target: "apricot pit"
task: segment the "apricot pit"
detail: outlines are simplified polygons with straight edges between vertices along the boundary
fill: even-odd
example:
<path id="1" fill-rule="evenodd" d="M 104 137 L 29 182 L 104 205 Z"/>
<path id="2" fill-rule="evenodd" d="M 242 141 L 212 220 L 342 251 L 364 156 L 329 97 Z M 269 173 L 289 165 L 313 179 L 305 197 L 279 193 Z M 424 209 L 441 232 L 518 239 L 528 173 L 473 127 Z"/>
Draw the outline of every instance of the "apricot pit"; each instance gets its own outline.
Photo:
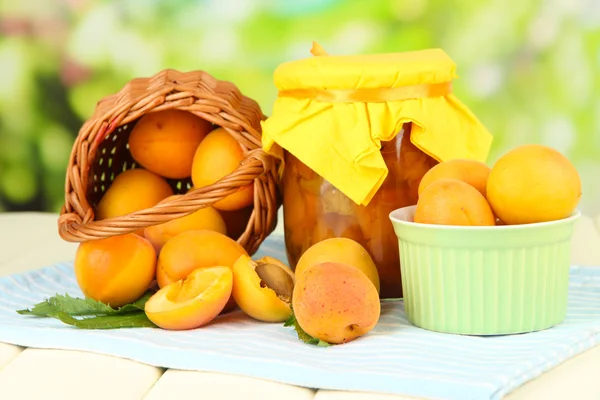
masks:
<path id="1" fill-rule="evenodd" d="M 246 314 L 255 319 L 266 322 L 284 322 L 291 314 L 290 306 L 295 280 L 293 272 L 285 265 L 278 260 L 267 256 L 254 262 L 248 255 L 243 255 L 233 264 L 233 296 L 237 304 Z"/>

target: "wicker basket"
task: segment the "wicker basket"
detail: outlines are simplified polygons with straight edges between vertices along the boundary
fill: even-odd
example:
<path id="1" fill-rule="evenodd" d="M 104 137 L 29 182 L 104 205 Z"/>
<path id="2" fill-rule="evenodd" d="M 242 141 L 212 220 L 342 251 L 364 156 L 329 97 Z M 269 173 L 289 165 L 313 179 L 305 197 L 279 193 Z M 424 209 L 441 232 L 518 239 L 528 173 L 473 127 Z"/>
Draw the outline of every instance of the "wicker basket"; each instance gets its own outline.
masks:
<path id="1" fill-rule="evenodd" d="M 275 160 L 261 150 L 260 121 L 266 118 L 256 102 L 242 95 L 236 86 L 231 83 L 217 80 L 205 72 L 199 71 L 184 73 L 172 70 L 164 70 L 152 77 L 133 79 L 120 92 L 99 101 L 92 117 L 82 125 L 74 144 L 67 169 L 65 188 L 65 204 L 61 211 L 58 223 L 60 236 L 66 241 L 80 242 L 120 235 L 187 215 L 201 208 L 211 205 L 254 181 L 254 203 L 246 229 L 237 240 L 251 255 L 275 227 L 280 203 Z M 246 152 L 246 157 L 236 170 L 212 185 L 188 191 L 191 187 L 191 180 L 168 180 L 175 193 L 186 194 L 171 200 L 166 200 L 153 207 L 118 217 L 95 221 L 95 207 L 113 180 L 120 172 L 137 167 L 128 149 L 128 138 L 132 128 L 140 117 L 147 113 L 175 108 L 188 111 L 225 129 L 237 139 Z"/>

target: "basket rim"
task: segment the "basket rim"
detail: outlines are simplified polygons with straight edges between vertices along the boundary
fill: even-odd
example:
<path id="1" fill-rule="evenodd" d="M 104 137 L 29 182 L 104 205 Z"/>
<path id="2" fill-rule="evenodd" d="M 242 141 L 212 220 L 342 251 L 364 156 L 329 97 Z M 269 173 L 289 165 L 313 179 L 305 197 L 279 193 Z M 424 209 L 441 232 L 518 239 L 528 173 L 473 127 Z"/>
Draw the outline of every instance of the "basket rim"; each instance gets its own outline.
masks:
<path id="1" fill-rule="evenodd" d="M 240 238 L 242 242 L 257 241 L 250 233 L 260 236 L 261 231 L 267 232 L 260 242 L 274 229 L 278 209 L 281 205 L 277 172 L 278 160 L 264 151 L 261 144 L 261 122 L 267 118 L 256 101 L 243 95 L 233 83 L 219 80 L 203 70 L 184 72 L 171 69 L 164 69 L 148 78 L 136 78 L 130 81 L 117 92 L 99 100 L 93 113 L 81 126 L 72 147 L 65 178 L 65 202 L 60 212 L 58 224 L 60 236 L 67 241 L 85 241 L 130 232 L 175 218 L 179 218 L 215 203 L 242 187 L 255 182 L 254 189 L 253 211 L 245 231 Z M 167 109 L 178 109 L 188 111 L 224 129 L 237 139 L 243 149 L 244 158 L 235 170 L 210 185 L 199 188 L 193 188 L 179 196 L 161 201 L 157 205 L 116 217 L 96 220 L 95 212 L 85 192 L 91 183 L 89 177 L 100 144 L 120 126 L 133 122 L 145 114 Z"/>

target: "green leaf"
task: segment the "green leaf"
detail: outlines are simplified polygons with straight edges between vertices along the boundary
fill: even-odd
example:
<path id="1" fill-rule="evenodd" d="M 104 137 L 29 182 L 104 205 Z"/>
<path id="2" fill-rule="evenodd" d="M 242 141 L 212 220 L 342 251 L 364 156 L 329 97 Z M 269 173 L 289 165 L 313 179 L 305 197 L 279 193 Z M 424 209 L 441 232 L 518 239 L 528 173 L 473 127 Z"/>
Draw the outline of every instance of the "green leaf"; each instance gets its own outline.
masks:
<path id="1" fill-rule="evenodd" d="M 54 296 L 42 302 L 35 305 L 32 309 L 18 310 L 17 313 L 24 315 L 55 318 L 66 324 L 79 328 L 86 329 L 110 329 L 125 328 L 148 327 L 157 327 L 147 317 L 144 310 L 145 304 L 152 294 L 152 292 L 148 292 L 134 303 L 125 305 L 119 308 L 113 308 L 106 304 L 89 298 L 82 299 L 73 297 L 67 294 Z"/>
<path id="2" fill-rule="evenodd" d="M 17 313 L 24 315 L 32 315 L 42 317 L 48 317 L 52 314 L 63 313 L 69 316 L 91 316 L 114 315 L 120 315 L 143 310 L 146 302 L 153 293 L 149 292 L 132 304 L 128 304 L 116 309 L 104 303 L 88 298 L 83 299 L 79 298 L 75 298 L 67 294 L 54 296 L 42 302 L 37 304 L 31 309 L 17 310 Z"/>
<path id="3" fill-rule="evenodd" d="M 304 331 L 298 322 L 294 314 L 293 309 L 290 304 L 292 312 L 289 318 L 284 322 L 284 327 L 293 327 L 297 333 L 299 339 L 308 344 L 315 345 L 321 347 L 328 347 L 332 345 L 327 342 L 317 338 L 313 337 Z"/>
<path id="4" fill-rule="evenodd" d="M 148 291 L 139 299 L 132 304 L 133 307 L 135 307 L 140 310 L 144 311 L 145 309 L 145 304 L 154 293 L 155 292 L 149 291 Z"/>
<path id="5" fill-rule="evenodd" d="M 17 310 L 16 312 L 22 315 L 46 316 L 54 311 L 52 307 L 48 302 L 47 299 L 46 301 L 36 304 L 31 310 L 29 309 Z"/>
<path id="6" fill-rule="evenodd" d="M 64 323 L 78 328 L 87 329 L 107 329 L 130 328 L 155 327 L 157 326 L 149 320 L 144 311 L 139 311 L 121 315 L 111 315 L 91 317 L 86 317 L 78 319 L 71 316 L 63 312 L 59 312 L 56 314 L 50 316 L 58 319 Z"/>

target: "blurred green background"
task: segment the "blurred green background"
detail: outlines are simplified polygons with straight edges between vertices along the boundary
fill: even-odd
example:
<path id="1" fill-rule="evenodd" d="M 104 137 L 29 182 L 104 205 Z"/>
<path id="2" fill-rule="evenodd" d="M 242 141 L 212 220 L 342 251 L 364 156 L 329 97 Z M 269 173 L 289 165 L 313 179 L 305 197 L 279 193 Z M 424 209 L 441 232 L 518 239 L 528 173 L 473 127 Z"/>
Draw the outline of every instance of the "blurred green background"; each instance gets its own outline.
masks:
<path id="1" fill-rule="evenodd" d="M 83 121 L 90 117 L 98 99 L 115 92 L 134 77 L 151 75 L 166 67 L 182 70 L 204 69 L 219 79 L 234 81 L 246 95 L 255 98 L 269 115 L 276 95 L 271 76 L 278 63 L 308 56 L 312 40 L 318 41 L 332 54 L 393 52 L 441 46 L 457 62 L 460 78 L 454 85 L 456 93 L 495 135 L 490 164 L 509 148 L 526 143 L 542 143 L 560 150 L 574 162 L 584 180 L 583 212 L 594 215 L 600 213 L 600 19 L 600 3 L 596 0 L 455 0 L 161 0 L 0 0 L 0 211 L 27 210 L 58 211 L 63 204 L 65 171 L 74 139 Z"/>

